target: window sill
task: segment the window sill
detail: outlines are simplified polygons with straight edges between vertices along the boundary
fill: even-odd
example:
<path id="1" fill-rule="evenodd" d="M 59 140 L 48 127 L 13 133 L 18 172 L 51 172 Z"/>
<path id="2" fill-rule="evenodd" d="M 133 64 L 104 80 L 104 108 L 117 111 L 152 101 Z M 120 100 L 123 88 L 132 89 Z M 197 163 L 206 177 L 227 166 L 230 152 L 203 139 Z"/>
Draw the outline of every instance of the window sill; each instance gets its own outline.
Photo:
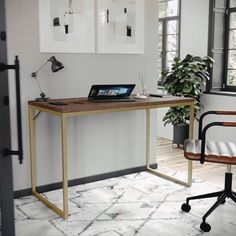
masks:
<path id="1" fill-rule="evenodd" d="M 236 92 L 223 91 L 213 90 L 209 92 L 204 92 L 204 94 L 213 95 L 229 96 L 236 97 Z"/>

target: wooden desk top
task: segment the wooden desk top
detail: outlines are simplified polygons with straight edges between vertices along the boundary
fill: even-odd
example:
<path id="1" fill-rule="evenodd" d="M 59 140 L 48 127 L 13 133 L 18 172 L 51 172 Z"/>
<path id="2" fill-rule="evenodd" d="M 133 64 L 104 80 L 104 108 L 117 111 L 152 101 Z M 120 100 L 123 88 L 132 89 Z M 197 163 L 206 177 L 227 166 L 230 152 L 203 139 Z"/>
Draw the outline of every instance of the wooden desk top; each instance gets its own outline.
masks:
<path id="1" fill-rule="evenodd" d="M 47 101 L 41 102 L 33 101 L 29 101 L 28 104 L 34 106 L 35 108 L 39 108 L 60 113 L 78 113 L 102 111 L 117 110 L 135 110 L 151 108 L 160 107 L 167 107 L 172 105 L 174 106 L 188 103 L 189 104 L 195 101 L 191 98 L 187 98 L 170 96 L 162 97 L 164 98 L 153 97 L 149 97 L 146 99 L 138 99 L 134 102 L 111 102 L 95 103 L 87 100 L 89 98 L 77 98 L 55 99 L 51 99 Z M 66 104 L 61 106 L 48 104 L 51 102 L 62 102 Z"/>

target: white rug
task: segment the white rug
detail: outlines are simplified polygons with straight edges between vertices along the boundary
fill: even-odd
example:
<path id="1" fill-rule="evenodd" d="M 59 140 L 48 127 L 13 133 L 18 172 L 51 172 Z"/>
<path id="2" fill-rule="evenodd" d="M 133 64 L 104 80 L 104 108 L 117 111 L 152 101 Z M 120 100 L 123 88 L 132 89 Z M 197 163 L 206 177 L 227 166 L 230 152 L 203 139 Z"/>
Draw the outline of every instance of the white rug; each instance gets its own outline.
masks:
<path id="1" fill-rule="evenodd" d="M 226 204 L 222 205 L 211 214 L 207 221 L 211 225 L 212 229 L 209 233 L 202 232 L 199 228 L 202 221 L 202 217 L 215 201 L 215 199 L 207 200 L 197 200 L 190 202 L 192 208 L 190 212 L 186 213 L 181 211 L 181 206 L 186 197 L 193 195 L 220 190 L 215 185 L 195 179 L 192 188 L 187 188 L 145 172 L 125 176 L 77 186 L 69 188 L 69 211 L 70 215 L 67 221 L 62 219 L 32 196 L 15 200 L 16 235 L 19 236 L 113 236 L 179 236 L 187 236 L 207 235 L 232 236 L 236 235 L 236 223 L 235 218 L 236 206 L 231 200 L 227 200 Z M 56 203 L 61 207 L 61 190 L 46 193 L 45 196 Z"/>

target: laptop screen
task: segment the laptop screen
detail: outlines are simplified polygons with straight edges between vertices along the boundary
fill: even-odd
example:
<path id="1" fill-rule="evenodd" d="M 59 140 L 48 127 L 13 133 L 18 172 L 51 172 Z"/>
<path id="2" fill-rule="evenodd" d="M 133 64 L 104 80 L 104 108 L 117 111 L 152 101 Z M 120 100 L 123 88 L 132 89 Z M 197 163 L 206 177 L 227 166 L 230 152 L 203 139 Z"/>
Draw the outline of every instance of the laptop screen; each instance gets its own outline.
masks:
<path id="1" fill-rule="evenodd" d="M 133 90 L 135 86 L 135 84 L 118 84 L 112 85 L 112 84 L 110 85 L 92 85 L 91 89 L 89 93 L 89 98 L 98 99 L 104 99 L 109 98 L 107 99 L 118 98 L 122 98 L 129 97 Z"/>

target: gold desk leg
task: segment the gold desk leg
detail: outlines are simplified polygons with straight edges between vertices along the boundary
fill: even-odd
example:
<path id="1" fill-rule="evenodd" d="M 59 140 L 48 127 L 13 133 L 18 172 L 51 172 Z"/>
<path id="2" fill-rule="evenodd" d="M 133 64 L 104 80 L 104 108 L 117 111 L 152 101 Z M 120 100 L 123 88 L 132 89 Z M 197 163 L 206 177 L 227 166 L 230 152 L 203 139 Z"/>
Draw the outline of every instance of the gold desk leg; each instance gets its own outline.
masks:
<path id="1" fill-rule="evenodd" d="M 67 166 L 67 117 L 64 115 L 62 115 L 61 118 L 61 132 L 62 150 L 62 173 L 63 183 L 62 181 L 63 187 L 63 212 L 64 210 L 63 218 L 66 219 L 68 218 L 68 185 Z"/>
<path id="2" fill-rule="evenodd" d="M 190 106 L 190 117 L 189 132 L 189 139 L 193 139 L 194 125 L 194 103 L 192 102 Z M 192 161 L 190 160 L 188 160 L 188 183 L 190 187 L 192 184 Z"/>
<path id="3" fill-rule="evenodd" d="M 29 118 L 29 132 L 30 150 L 30 161 L 31 175 L 31 179 L 32 193 L 36 192 L 35 175 L 36 175 L 35 170 L 35 131 L 34 114 L 34 110 L 30 105 L 28 110 Z"/>
<path id="4" fill-rule="evenodd" d="M 149 168 L 150 162 L 150 109 L 146 109 L 146 167 Z"/>
<path id="5" fill-rule="evenodd" d="M 63 211 L 60 209 L 46 198 L 42 195 L 36 191 L 36 175 L 35 154 L 35 127 L 34 110 L 30 105 L 29 107 L 29 129 L 30 151 L 30 157 L 31 177 L 32 193 L 36 198 L 42 202 L 48 207 L 54 211 L 57 214 L 65 219 L 69 218 L 68 217 L 68 197 L 67 170 L 67 127 L 66 118 L 63 114 L 61 117 L 61 124 L 62 146 L 62 164 L 63 186 Z"/>
<path id="6" fill-rule="evenodd" d="M 152 168 L 150 168 L 150 144 L 150 109 L 147 109 L 146 112 L 146 162 L 147 170 L 151 173 L 168 180 L 190 187 L 192 184 L 192 161 L 188 161 L 188 177 L 187 182 L 173 177 L 160 172 L 159 171 Z M 194 115 L 194 105 L 193 102 L 190 106 L 190 119 L 189 134 L 189 138 L 192 138 L 193 136 Z"/>

